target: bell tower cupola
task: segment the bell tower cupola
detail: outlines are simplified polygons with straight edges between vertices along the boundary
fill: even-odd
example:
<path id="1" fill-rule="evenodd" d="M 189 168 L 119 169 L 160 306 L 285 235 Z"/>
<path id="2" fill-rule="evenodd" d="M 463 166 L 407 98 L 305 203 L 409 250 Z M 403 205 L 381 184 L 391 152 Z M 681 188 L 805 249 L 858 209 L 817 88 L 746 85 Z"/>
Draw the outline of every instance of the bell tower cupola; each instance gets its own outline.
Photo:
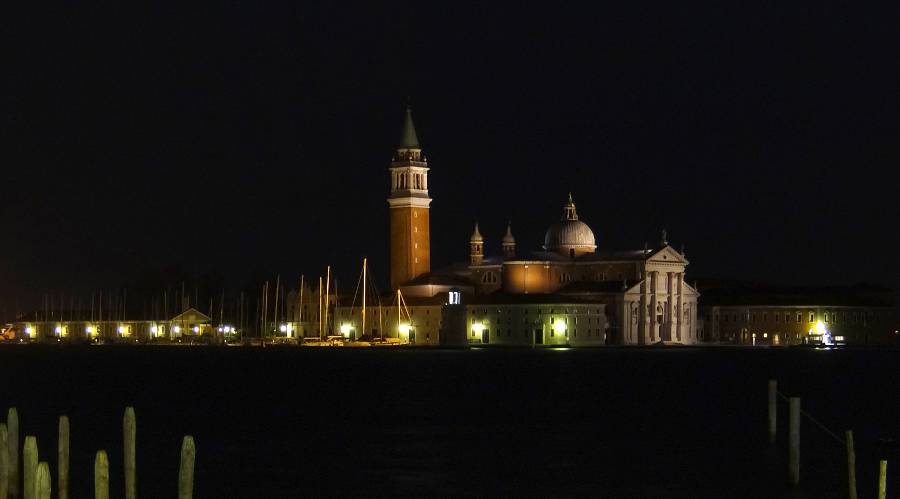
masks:
<path id="1" fill-rule="evenodd" d="M 477 221 L 472 235 L 471 235 L 469 244 L 470 248 L 470 265 L 479 265 L 483 263 L 484 254 L 483 247 L 484 240 L 479 230 Z"/>
<path id="2" fill-rule="evenodd" d="M 411 107 L 407 106 L 399 144 L 394 155 L 390 168 L 391 188 L 388 200 L 390 217 L 390 276 L 391 286 L 394 290 L 420 276 L 430 272 L 430 224 L 429 209 L 431 201 L 428 191 L 428 164 L 419 143 L 412 115 Z"/>
<path id="3" fill-rule="evenodd" d="M 516 253 L 516 241 L 511 231 L 511 222 L 509 222 L 507 226 L 507 230 L 505 235 L 502 240 L 502 251 L 505 259 L 509 259 L 514 258 Z"/>

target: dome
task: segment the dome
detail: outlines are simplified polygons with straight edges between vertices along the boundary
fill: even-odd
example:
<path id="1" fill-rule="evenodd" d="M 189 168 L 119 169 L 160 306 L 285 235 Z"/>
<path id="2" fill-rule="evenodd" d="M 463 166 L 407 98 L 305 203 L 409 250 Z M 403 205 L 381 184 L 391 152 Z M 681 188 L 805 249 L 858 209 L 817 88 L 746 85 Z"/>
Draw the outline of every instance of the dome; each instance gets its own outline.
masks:
<path id="1" fill-rule="evenodd" d="M 549 251 L 574 249 L 578 250 L 591 252 L 596 249 L 595 237 L 592 231 L 588 225 L 578 220 L 562 220 L 552 225 L 546 232 L 544 244 L 544 249 Z"/>
<path id="2" fill-rule="evenodd" d="M 564 214 L 560 221 L 550 226 L 545 235 L 544 249 L 548 251 L 559 251 L 567 253 L 571 256 L 575 254 L 588 253 L 596 250 L 596 244 L 594 234 L 588 225 L 578 220 L 576 208 L 570 192 L 568 202 L 564 207 Z"/>

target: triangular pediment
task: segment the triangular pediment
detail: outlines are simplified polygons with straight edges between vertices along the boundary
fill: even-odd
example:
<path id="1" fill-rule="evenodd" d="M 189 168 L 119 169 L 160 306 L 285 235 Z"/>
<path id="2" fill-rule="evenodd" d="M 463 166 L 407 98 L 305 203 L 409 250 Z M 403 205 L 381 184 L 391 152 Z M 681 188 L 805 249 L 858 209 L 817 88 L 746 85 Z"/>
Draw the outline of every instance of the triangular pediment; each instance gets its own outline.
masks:
<path id="1" fill-rule="evenodd" d="M 670 246 L 666 245 L 655 252 L 647 261 L 655 263 L 668 263 L 670 264 L 675 263 L 687 265 L 689 263 L 687 259 L 676 250 Z"/>
<path id="2" fill-rule="evenodd" d="M 171 322 L 180 322 L 196 324 L 199 323 L 206 323 L 211 321 L 210 317 L 204 314 L 193 308 L 186 309 L 187 310 L 171 319 Z"/>

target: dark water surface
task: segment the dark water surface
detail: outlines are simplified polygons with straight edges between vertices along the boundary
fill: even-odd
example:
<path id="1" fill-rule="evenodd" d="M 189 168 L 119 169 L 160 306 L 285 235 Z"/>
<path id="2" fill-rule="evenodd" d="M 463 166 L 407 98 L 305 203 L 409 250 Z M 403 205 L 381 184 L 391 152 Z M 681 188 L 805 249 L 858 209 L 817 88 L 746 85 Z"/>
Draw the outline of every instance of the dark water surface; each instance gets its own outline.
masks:
<path id="1" fill-rule="evenodd" d="M 860 497 L 873 497 L 877 456 L 890 456 L 890 494 L 900 494 L 900 449 L 879 442 L 885 438 L 900 439 L 900 350 L 860 350 L 826 351 L 713 348 L 544 350 L 476 350 L 270 349 L 159 347 L 53 347 L 0 347 L 0 408 L 18 406 L 23 434 L 36 434 L 41 455 L 56 473 L 56 416 L 68 413 L 72 426 L 71 478 L 73 497 L 91 497 L 94 452 L 102 448 L 110 452 L 113 498 L 122 496 L 121 417 L 125 405 L 135 406 L 138 422 L 138 485 L 141 498 L 175 498 L 181 436 L 192 433 L 198 446 L 196 498 L 272 498 L 314 496 L 396 496 L 488 497 L 506 496 L 658 498 L 729 497 L 846 497 L 844 448 L 808 421 L 803 422 L 802 492 L 785 488 L 787 404 L 781 404 L 779 444 L 770 447 L 765 441 L 766 379 L 778 378 L 782 392 L 802 396 L 804 408 L 834 430 L 855 429 L 858 449 Z"/>

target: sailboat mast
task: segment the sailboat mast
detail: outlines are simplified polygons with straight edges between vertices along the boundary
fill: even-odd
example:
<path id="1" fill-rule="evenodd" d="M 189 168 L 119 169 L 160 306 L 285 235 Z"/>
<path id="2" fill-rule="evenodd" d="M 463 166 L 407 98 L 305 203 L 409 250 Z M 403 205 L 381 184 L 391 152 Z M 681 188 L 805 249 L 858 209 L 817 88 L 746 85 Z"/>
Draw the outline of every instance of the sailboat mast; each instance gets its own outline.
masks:
<path id="1" fill-rule="evenodd" d="M 318 311 L 319 319 L 319 338 L 325 340 L 325 332 L 322 328 L 322 276 L 319 276 L 319 313 Z"/>
<path id="2" fill-rule="evenodd" d="M 278 325 L 279 321 L 279 301 L 280 279 L 280 275 L 278 275 L 276 282 L 275 298 L 274 311 L 274 319 L 276 323 L 276 327 L 281 327 Z"/>
<path id="3" fill-rule="evenodd" d="M 298 329 L 302 321 L 303 299 L 304 277 L 301 273 L 300 288 L 298 306 Z"/>
<path id="4" fill-rule="evenodd" d="M 328 313 L 329 305 L 331 273 L 330 266 L 327 266 L 325 288 L 325 296 L 324 315 L 324 319 L 323 321 L 326 331 L 328 331 Z"/>
<path id="5" fill-rule="evenodd" d="M 366 295 L 367 273 L 367 260 L 368 259 L 364 258 L 363 265 L 363 276 L 362 280 L 363 282 L 362 305 L 362 311 L 361 316 L 362 322 L 362 330 L 361 332 L 363 336 L 366 334 Z"/>

